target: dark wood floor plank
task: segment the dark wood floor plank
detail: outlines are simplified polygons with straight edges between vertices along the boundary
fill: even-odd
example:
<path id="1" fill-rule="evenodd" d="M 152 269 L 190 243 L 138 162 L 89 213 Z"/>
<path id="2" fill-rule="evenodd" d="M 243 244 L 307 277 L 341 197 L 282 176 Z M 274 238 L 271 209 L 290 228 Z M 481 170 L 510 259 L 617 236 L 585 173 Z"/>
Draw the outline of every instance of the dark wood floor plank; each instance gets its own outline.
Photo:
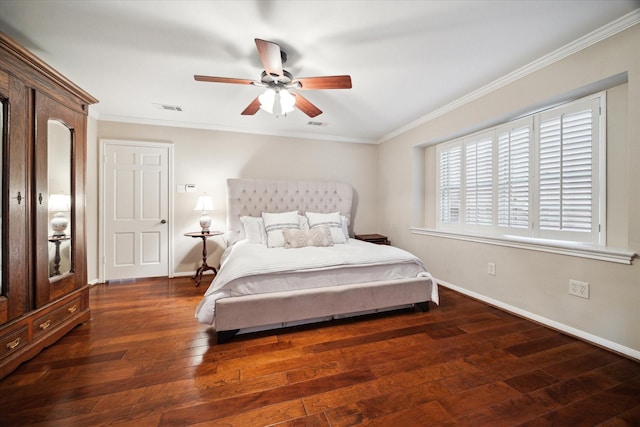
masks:
<path id="1" fill-rule="evenodd" d="M 601 392 L 590 395 L 569 405 L 561 407 L 538 418 L 532 420 L 522 425 L 561 425 L 584 426 L 592 426 L 606 421 L 617 416 L 618 414 L 630 411 L 638 406 L 638 401 L 640 398 L 640 379 L 636 379 L 605 390 Z"/>
<path id="2" fill-rule="evenodd" d="M 187 408 L 166 411 L 163 415 L 160 425 L 173 425 L 201 423 L 210 420 L 216 420 L 240 412 L 287 401 L 325 391 L 343 388 L 358 383 L 369 381 L 375 378 L 371 372 L 365 369 L 342 373 L 341 374 L 297 383 L 289 385 L 237 396 L 194 405 Z"/>
<path id="3" fill-rule="evenodd" d="M 236 427 L 259 426 L 304 426 L 302 425 L 329 427 L 323 415 L 319 414 L 310 417 L 306 415 L 301 400 L 294 400 L 266 406 L 253 410 L 249 410 L 229 417 L 216 420 L 208 420 L 202 423 L 195 424 L 192 426 L 213 427 Z"/>
<path id="4" fill-rule="evenodd" d="M 445 409 L 450 413 L 454 415 L 459 415 L 484 409 L 488 406 L 494 405 L 520 396 L 520 393 L 506 384 L 501 382 L 494 383 L 482 386 L 453 395 L 445 399 L 439 400 Z"/>
<path id="5" fill-rule="evenodd" d="M 437 425 L 443 426 L 586 425 L 620 426 L 640 425 L 640 364 L 441 287 L 441 303 L 426 313 L 410 309 L 239 336 L 224 345 L 215 344 L 215 333 L 205 325 L 198 324 L 192 315 L 206 288 L 195 288 L 190 278 L 159 278 L 94 286 L 89 293 L 93 317 L 0 382 L 0 425 L 71 426 L 115 425 L 124 426 L 192 425 L 211 426 L 319 426 L 365 425 L 380 426 Z"/>
<path id="6" fill-rule="evenodd" d="M 281 423 L 274 424 L 270 427 L 332 427 L 324 414 L 319 413 L 316 414 L 288 420 Z M 240 424 L 237 426 L 245 426 L 250 424 Z"/>

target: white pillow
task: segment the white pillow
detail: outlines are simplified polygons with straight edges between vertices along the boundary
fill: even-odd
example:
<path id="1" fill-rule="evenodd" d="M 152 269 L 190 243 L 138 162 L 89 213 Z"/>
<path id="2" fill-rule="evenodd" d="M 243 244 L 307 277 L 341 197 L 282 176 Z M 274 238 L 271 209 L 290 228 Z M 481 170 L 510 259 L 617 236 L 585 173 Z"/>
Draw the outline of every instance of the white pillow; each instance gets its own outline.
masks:
<path id="1" fill-rule="evenodd" d="M 306 216 L 302 215 L 298 215 L 298 217 L 300 228 L 301 230 L 305 230 L 307 231 L 310 229 L 308 219 Z"/>
<path id="2" fill-rule="evenodd" d="M 348 229 L 349 221 L 346 216 L 341 216 L 341 220 L 342 228 L 344 234 L 348 242 L 349 236 L 349 231 Z"/>
<path id="3" fill-rule="evenodd" d="M 347 243 L 347 237 L 344 232 L 340 212 L 328 213 L 326 214 L 322 213 L 306 212 L 306 215 L 309 220 L 310 229 L 323 226 L 328 226 L 330 230 L 334 244 Z"/>
<path id="4" fill-rule="evenodd" d="M 245 238 L 248 242 L 253 243 L 266 244 L 266 233 L 264 223 L 262 217 L 258 217 L 242 216 L 240 219 L 243 225 L 244 230 L 245 234 Z"/>
<path id="5" fill-rule="evenodd" d="M 267 236 L 267 246 L 272 248 L 275 247 L 284 247 L 284 239 L 282 231 L 284 229 L 300 229 L 298 215 L 298 211 L 290 211 L 292 212 L 278 213 L 269 213 L 263 212 L 262 215 Z"/>
<path id="6" fill-rule="evenodd" d="M 308 230 L 286 229 L 282 230 L 285 243 L 284 244 L 284 248 L 299 248 L 307 246 L 318 246 L 320 247 L 333 246 L 332 237 L 328 226 L 323 226 Z"/>

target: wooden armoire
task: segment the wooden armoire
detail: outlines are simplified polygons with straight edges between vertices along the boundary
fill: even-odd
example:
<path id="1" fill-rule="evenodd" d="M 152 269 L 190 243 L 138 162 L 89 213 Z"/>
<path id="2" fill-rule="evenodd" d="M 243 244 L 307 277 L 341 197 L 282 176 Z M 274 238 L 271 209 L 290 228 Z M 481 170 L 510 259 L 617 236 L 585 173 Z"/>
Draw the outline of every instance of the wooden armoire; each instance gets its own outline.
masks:
<path id="1" fill-rule="evenodd" d="M 86 126 L 88 106 L 98 101 L 6 35 L 0 33 L 0 165 L 2 172 L 0 232 L 0 379 L 78 325 L 90 319 L 86 261 L 85 210 Z"/>

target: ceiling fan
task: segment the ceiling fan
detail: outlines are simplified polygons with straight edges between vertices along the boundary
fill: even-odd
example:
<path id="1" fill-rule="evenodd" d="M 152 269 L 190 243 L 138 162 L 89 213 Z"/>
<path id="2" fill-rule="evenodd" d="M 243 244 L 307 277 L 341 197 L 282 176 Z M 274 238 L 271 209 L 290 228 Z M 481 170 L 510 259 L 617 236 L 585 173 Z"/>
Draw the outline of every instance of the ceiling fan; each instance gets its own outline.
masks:
<path id="1" fill-rule="evenodd" d="M 345 75 L 301 78 L 294 79 L 291 73 L 283 69 L 283 64 L 287 61 L 287 56 L 277 43 L 259 39 L 254 39 L 264 70 L 259 81 L 246 79 L 193 75 L 196 81 L 252 85 L 268 88 L 265 92 L 257 97 L 242 111 L 241 115 L 255 115 L 260 108 L 276 115 L 286 114 L 296 108 L 310 117 L 315 117 L 323 112 L 299 93 L 291 92 L 291 89 L 302 90 L 337 89 L 350 89 L 352 85 L 350 75 Z"/>

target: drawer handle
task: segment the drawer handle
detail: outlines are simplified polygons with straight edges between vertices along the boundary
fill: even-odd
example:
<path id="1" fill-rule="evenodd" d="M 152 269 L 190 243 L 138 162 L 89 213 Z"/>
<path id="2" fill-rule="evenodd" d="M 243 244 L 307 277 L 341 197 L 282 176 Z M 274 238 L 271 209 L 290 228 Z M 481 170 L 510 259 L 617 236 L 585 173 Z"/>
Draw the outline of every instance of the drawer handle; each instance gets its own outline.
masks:
<path id="1" fill-rule="evenodd" d="M 52 321 L 51 320 L 47 320 L 46 322 L 40 324 L 39 327 L 40 329 L 44 330 L 48 329 L 51 325 Z"/>
<path id="2" fill-rule="evenodd" d="M 74 305 L 70 307 L 69 306 L 68 311 L 70 314 L 74 314 L 77 310 L 77 306 L 75 305 Z"/>
<path id="3" fill-rule="evenodd" d="M 13 350 L 14 349 L 20 344 L 21 340 L 20 336 L 13 341 L 10 342 L 6 344 L 6 348 L 9 350 Z"/>

